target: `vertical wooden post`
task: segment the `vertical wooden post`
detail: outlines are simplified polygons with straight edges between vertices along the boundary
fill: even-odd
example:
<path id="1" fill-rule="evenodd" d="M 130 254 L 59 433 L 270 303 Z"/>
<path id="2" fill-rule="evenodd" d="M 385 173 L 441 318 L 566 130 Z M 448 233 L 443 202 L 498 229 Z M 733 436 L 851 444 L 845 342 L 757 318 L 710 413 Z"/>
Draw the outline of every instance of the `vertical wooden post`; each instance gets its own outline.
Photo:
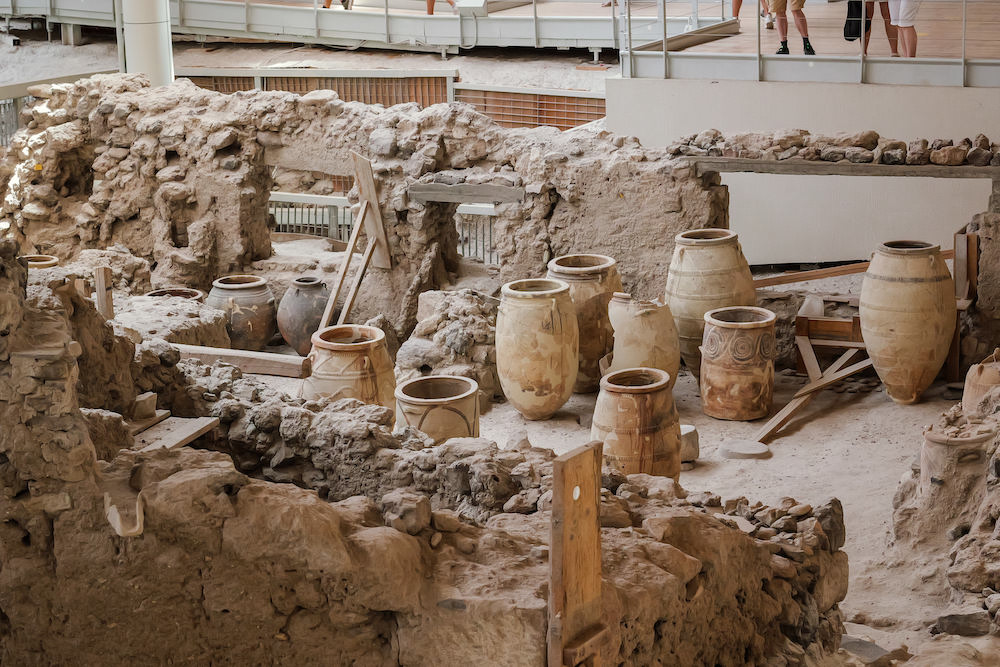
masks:
<path id="1" fill-rule="evenodd" d="M 108 266 L 95 268 L 95 291 L 94 298 L 96 307 L 99 313 L 107 319 L 112 319 L 114 315 L 112 288 L 112 271 Z"/>
<path id="2" fill-rule="evenodd" d="M 603 443 L 595 441 L 556 458 L 553 464 L 553 490 L 550 550 L 550 576 L 547 649 L 548 667 L 578 666 L 601 667 L 600 650 L 607 634 L 602 622 L 601 538 L 600 533 L 600 481 Z"/>

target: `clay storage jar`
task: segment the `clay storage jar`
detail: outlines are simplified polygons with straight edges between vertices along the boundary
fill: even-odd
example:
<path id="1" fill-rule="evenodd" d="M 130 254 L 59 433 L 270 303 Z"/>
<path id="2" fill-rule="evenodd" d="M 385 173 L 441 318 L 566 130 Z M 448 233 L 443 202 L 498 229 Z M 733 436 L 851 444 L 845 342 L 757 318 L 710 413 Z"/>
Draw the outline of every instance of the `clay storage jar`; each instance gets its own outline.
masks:
<path id="1" fill-rule="evenodd" d="M 203 302 L 206 297 L 206 293 L 201 290 L 179 286 L 173 286 L 149 291 L 143 296 L 154 297 L 178 297 Z"/>
<path id="2" fill-rule="evenodd" d="M 862 337 L 876 372 L 894 401 L 903 405 L 915 402 L 936 377 L 946 359 L 956 323 L 955 289 L 949 270 L 941 256 L 939 246 L 927 242 L 902 240 L 883 243 L 877 249 L 865 274 L 862 285 L 859 312 Z"/>
<path id="3" fill-rule="evenodd" d="M 435 375 L 416 378 L 396 387 L 396 424 L 409 424 L 431 437 L 437 445 L 453 437 L 479 437 L 479 386 L 474 380 L 459 376 Z"/>
<path id="4" fill-rule="evenodd" d="M 643 473 L 677 478 L 680 472 L 680 426 L 670 387 L 670 375 L 663 370 L 651 368 L 633 368 L 610 373 L 602 379 L 593 417 L 591 439 L 604 441 L 604 456 L 608 464 L 627 474 Z"/>
<path id="5" fill-rule="evenodd" d="M 578 334 L 576 314 L 566 282 L 554 279 L 526 279 L 503 284 L 496 326 L 496 346 L 497 372 L 503 392 L 512 405 L 528 420 L 548 419 L 567 401 L 572 393 L 578 370 Z"/>
<path id="6" fill-rule="evenodd" d="M 233 349 L 262 350 L 274 335 L 276 328 L 275 318 L 276 314 L 275 301 L 265 278 L 252 275 L 232 275 L 214 280 L 212 289 L 205 300 L 205 304 L 226 312 L 229 319 L 227 326 Z"/>
<path id="7" fill-rule="evenodd" d="M 613 354 L 609 372 L 630 368 L 644 367 L 661 369 L 670 375 L 669 386 L 673 388 L 680 363 L 679 339 L 674 319 L 669 307 L 656 301 L 635 300 L 628 294 L 618 292 L 613 295 L 608 307 L 609 316 L 614 332 Z"/>
<path id="8" fill-rule="evenodd" d="M 704 314 L 705 328 L 701 353 L 701 373 L 700 384 L 703 412 L 710 417 L 729 420 L 752 420 L 767 416 L 771 408 L 773 395 L 775 343 L 774 332 L 776 317 L 774 313 L 764 308 L 744 306 L 715 309 Z"/>
<path id="9" fill-rule="evenodd" d="M 395 387 L 394 368 L 387 349 L 384 332 L 376 327 L 357 325 L 336 325 L 316 331 L 312 337 L 312 349 L 309 355 L 312 365 L 311 376 L 303 380 L 300 396 L 307 399 L 329 397 L 334 399 L 353 398 L 369 404 L 377 404 L 393 409 Z"/>
<path id="10" fill-rule="evenodd" d="M 704 328 L 703 315 L 710 310 L 730 306 L 755 306 L 756 299 L 752 276 L 735 233 L 722 229 L 698 229 L 680 233 L 675 238 L 675 246 L 668 272 L 665 300 L 674 316 L 680 340 L 680 352 L 685 364 L 695 377 L 699 379 L 700 347 Z"/>
<path id="11" fill-rule="evenodd" d="M 58 265 L 59 261 L 58 257 L 49 255 L 34 254 L 36 255 L 23 255 L 18 258 L 23 259 L 27 261 L 27 269 L 39 269 L 50 268 Z"/>
<path id="12" fill-rule="evenodd" d="M 963 411 L 967 414 L 973 414 L 976 410 L 977 405 L 982 398 L 987 393 L 994 387 L 1000 385 L 1000 363 L 998 363 L 998 355 L 1000 355 L 1000 347 L 989 356 L 977 364 L 971 366 L 966 376 L 962 400 Z"/>
<path id="13" fill-rule="evenodd" d="M 983 424 L 974 430 L 970 429 L 961 431 L 953 438 L 928 428 L 924 433 L 925 440 L 921 449 L 919 479 L 920 494 L 925 505 L 941 509 L 949 513 L 948 520 L 954 520 L 952 513 L 956 507 L 962 507 L 968 500 L 969 496 L 976 493 L 984 484 L 989 467 L 990 456 L 988 450 L 997 436 L 996 427 Z"/>
<path id="14" fill-rule="evenodd" d="M 286 343 L 290 346 L 301 356 L 306 356 L 311 348 L 311 337 L 318 329 L 329 298 L 329 291 L 324 283 L 318 277 L 302 277 L 294 279 L 280 301 L 277 313 L 277 323 L 278 329 Z"/>
<path id="15" fill-rule="evenodd" d="M 576 309 L 579 338 L 579 366 L 574 391 L 578 393 L 597 392 L 601 375 L 598 361 L 612 349 L 614 334 L 608 316 L 608 304 L 614 292 L 622 290 L 622 286 L 615 259 L 607 256 L 592 254 L 575 254 L 558 257 L 549 262 L 547 277 L 562 280 L 568 283 L 570 296 Z"/>

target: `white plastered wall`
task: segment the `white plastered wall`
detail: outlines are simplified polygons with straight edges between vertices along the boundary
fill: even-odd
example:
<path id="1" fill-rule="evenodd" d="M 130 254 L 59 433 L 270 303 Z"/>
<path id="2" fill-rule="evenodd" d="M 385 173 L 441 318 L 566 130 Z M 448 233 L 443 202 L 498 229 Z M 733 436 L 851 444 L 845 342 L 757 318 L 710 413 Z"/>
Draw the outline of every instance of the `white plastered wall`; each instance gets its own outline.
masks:
<path id="1" fill-rule="evenodd" d="M 884 136 L 901 140 L 974 137 L 979 131 L 1000 143 L 1000 89 L 848 84 L 794 83 L 691 80 L 611 79 L 607 80 L 607 124 L 611 131 L 638 137 L 646 146 L 664 146 L 681 136 L 714 127 L 725 133 L 800 128 L 816 133 L 853 132 L 872 128 Z M 730 225 L 739 235 L 750 264 L 835 261 L 867 258 L 878 242 L 895 238 L 913 238 L 941 243 L 944 248 L 952 247 L 952 234 L 976 213 L 985 210 L 992 186 L 989 179 L 949 179 L 789 176 L 750 174 L 722 174 L 723 182 L 730 187 Z"/>

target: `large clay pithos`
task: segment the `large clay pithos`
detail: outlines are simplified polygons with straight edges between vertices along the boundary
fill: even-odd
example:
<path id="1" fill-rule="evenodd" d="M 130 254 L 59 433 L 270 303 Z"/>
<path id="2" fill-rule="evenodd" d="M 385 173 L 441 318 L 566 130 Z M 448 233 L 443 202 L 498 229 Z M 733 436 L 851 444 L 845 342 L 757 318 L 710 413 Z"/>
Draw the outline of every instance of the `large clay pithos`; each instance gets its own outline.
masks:
<path id="1" fill-rule="evenodd" d="M 874 255 L 863 279 L 859 309 L 861 333 L 874 368 L 891 398 L 897 403 L 908 404 L 915 402 L 936 377 L 946 359 L 956 323 L 956 307 L 954 283 L 938 246 L 927 242 L 903 240 L 882 243 Z"/>
<path id="2" fill-rule="evenodd" d="M 214 280 L 212 289 L 204 301 L 206 305 L 225 311 L 228 317 L 227 328 L 233 349 L 262 350 L 274 335 L 276 330 L 276 310 L 274 297 L 265 278 L 252 275 L 231 275 Z"/>
<path id="3" fill-rule="evenodd" d="M 200 302 L 204 301 L 207 295 L 201 290 L 180 286 L 172 286 L 168 287 L 156 289 L 146 293 L 144 296 L 151 297 L 174 297 L 183 298 Z"/>
<path id="4" fill-rule="evenodd" d="M 598 361 L 612 349 L 614 334 L 608 315 L 608 305 L 614 293 L 621 290 L 622 286 L 615 259 L 607 256 L 594 254 L 572 254 L 555 258 L 548 263 L 548 277 L 565 281 L 569 286 L 569 292 L 576 311 L 579 336 L 579 367 L 574 389 L 575 393 L 589 393 L 598 390 L 601 375 Z"/>
<path id="5" fill-rule="evenodd" d="M 578 336 L 577 319 L 567 283 L 557 279 L 525 279 L 504 284 L 496 324 L 496 352 L 498 377 L 505 396 L 524 417 L 531 420 L 548 419 L 571 397 L 578 370 Z"/>
<path id="6" fill-rule="evenodd" d="M 312 334 L 318 330 L 329 296 L 329 291 L 323 281 L 316 277 L 307 276 L 294 279 L 280 301 L 277 312 L 277 325 L 283 339 L 301 356 L 307 356 L 310 350 Z"/>
<path id="7" fill-rule="evenodd" d="M 675 246 L 668 272 L 665 300 L 675 319 L 680 341 L 680 353 L 688 369 L 699 379 L 700 347 L 704 328 L 704 314 L 710 310 L 730 306 L 750 306 L 757 305 L 752 275 L 735 233 L 724 229 L 697 229 L 680 233 L 675 238 Z"/>
<path id="8" fill-rule="evenodd" d="M 775 344 L 774 330 L 776 318 L 774 313 L 764 308 L 739 306 L 711 310 L 704 315 L 705 327 L 701 352 L 701 373 L 700 384 L 703 412 L 710 417 L 729 420 L 752 420 L 766 416 L 771 408 L 773 396 Z"/>
<path id="9" fill-rule="evenodd" d="M 639 367 L 657 368 L 668 373 L 670 388 L 674 386 L 680 363 L 679 340 L 674 318 L 668 306 L 656 301 L 636 300 L 627 294 L 619 292 L 614 294 L 608 306 L 609 319 L 614 330 L 613 354 L 608 372 Z"/>
<path id="10" fill-rule="evenodd" d="M 389 355 L 383 331 L 375 327 L 359 325 L 336 325 L 316 331 L 312 337 L 312 349 L 309 355 L 312 368 L 311 375 L 303 381 L 300 394 L 304 398 L 311 399 L 326 397 L 334 399 L 353 398 L 365 403 L 394 408 L 395 381 L 393 364 Z"/>
<path id="11" fill-rule="evenodd" d="M 971 366 L 966 376 L 962 400 L 963 411 L 967 414 L 973 414 L 976 410 L 978 403 L 993 387 L 1000 386 L 1000 347 L 989 356 L 978 363 Z"/>
<path id="12" fill-rule="evenodd" d="M 591 433 L 591 439 L 604 441 L 604 457 L 611 466 L 626 474 L 642 473 L 677 478 L 680 471 L 680 426 L 670 387 L 670 375 L 661 369 L 645 368 L 633 368 L 610 373 L 603 378 L 594 411 Z"/>
<path id="13" fill-rule="evenodd" d="M 414 427 L 431 437 L 436 445 L 451 438 L 479 436 L 479 411 L 478 384 L 473 379 L 457 376 L 437 375 L 415 378 L 396 387 L 396 422 L 401 425 L 406 424 Z"/>
<path id="14" fill-rule="evenodd" d="M 921 449 L 919 486 L 923 506 L 941 511 L 942 519 L 950 521 L 955 519 L 954 512 L 966 504 L 970 495 L 978 492 L 983 487 L 988 469 L 989 456 L 987 449 L 996 437 L 996 427 L 983 425 L 974 431 L 970 429 L 961 431 L 953 437 L 928 428 L 924 433 L 925 441 Z"/>

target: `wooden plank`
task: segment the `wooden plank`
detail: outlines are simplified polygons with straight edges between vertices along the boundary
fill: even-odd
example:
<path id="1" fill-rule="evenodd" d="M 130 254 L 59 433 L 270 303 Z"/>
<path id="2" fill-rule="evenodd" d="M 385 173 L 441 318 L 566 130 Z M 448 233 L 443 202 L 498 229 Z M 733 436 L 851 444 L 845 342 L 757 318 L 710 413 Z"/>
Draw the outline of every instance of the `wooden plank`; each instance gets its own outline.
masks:
<path id="1" fill-rule="evenodd" d="M 517 187 L 486 184 L 464 184 L 416 183 L 408 186 L 407 193 L 409 198 L 421 203 L 432 202 L 465 203 L 512 203 L 524 201 L 525 191 L 523 187 Z"/>
<path id="2" fill-rule="evenodd" d="M 94 297 L 95 305 L 99 313 L 107 319 L 114 319 L 114 313 L 112 287 L 112 272 L 110 267 L 103 266 L 95 268 L 95 292 Z"/>
<path id="3" fill-rule="evenodd" d="M 126 424 L 130 434 L 134 436 L 146 430 L 170 417 L 172 413 L 168 410 L 155 410 L 154 416 L 144 419 L 131 421 Z"/>
<path id="4" fill-rule="evenodd" d="M 376 245 L 373 239 L 369 241 L 362 259 L 362 263 L 357 272 L 341 311 L 338 321 L 338 325 L 345 324 L 355 301 L 367 268 L 372 259 Z"/>
<path id="5" fill-rule="evenodd" d="M 811 382 L 801 389 L 795 394 L 794 398 L 798 398 L 812 393 L 822 389 L 836 382 L 866 369 L 872 366 L 872 360 L 868 359 L 857 363 L 829 376 L 825 375 L 818 380 Z"/>
<path id="6" fill-rule="evenodd" d="M 195 358 L 207 363 L 221 361 L 236 366 L 246 373 L 297 378 L 305 378 L 311 374 L 311 363 L 307 357 L 252 351 L 179 344 L 171 344 L 181 352 L 181 358 Z"/>
<path id="7" fill-rule="evenodd" d="M 803 336 L 796 336 L 795 341 L 800 355 L 807 373 L 811 380 L 815 380 L 820 378 L 822 374 L 818 361 L 809 339 Z"/>
<path id="8" fill-rule="evenodd" d="M 355 183 L 358 189 L 360 199 L 368 201 L 369 205 L 369 214 L 358 221 L 365 223 L 365 232 L 367 237 L 376 241 L 375 253 L 373 257 L 373 265 L 377 268 L 392 269 L 391 256 L 380 208 L 377 188 L 372 168 L 371 162 L 358 153 L 352 151 L 355 175 Z"/>
<path id="9" fill-rule="evenodd" d="M 813 348 L 820 347 L 852 348 L 859 349 L 866 349 L 866 345 L 863 341 L 845 341 L 837 340 L 815 339 L 810 339 Z"/>
<path id="10" fill-rule="evenodd" d="M 755 439 L 762 443 L 783 427 L 793 415 L 811 401 L 816 394 L 811 393 L 800 398 L 794 398 L 769 420 L 758 433 Z M 838 371 L 857 353 L 857 349 L 849 349 L 843 354 L 825 371 L 824 375 L 828 374 L 832 375 Z"/>
<path id="11" fill-rule="evenodd" d="M 788 175 L 815 175 L 952 178 L 1000 178 L 1000 168 L 992 166 L 980 167 L 968 165 L 964 166 L 918 165 L 896 165 L 852 163 L 844 160 L 838 162 L 810 161 L 799 158 L 792 158 L 780 161 L 769 161 L 745 158 L 705 157 L 689 157 L 680 159 L 694 166 L 698 177 L 711 172 L 783 174 Z"/>
<path id="12" fill-rule="evenodd" d="M 838 340 L 854 340 L 854 325 L 852 319 L 840 318 L 815 318 L 805 318 L 806 323 L 802 332 L 797 331 L 797 335 L 804 335 L 811 339 Z"/>
<path id="13" fill-rule="evenodd" d="M 580 664 L 583 660 L 596 667 L 600 665 L 599 644 L 587 640 L 601 634 L 602 602 L 600 511 L 600 483 L 603 443 L 595 441 L 556 458 L 553 462 L 553 479 L 552 518 L 550 544 L 550 573 L 547 650 L 549 667 Z M 573 648 L 586 645 L 590 656 L 581 656 Z M 566 662 L 568 647 L 573 662 Z"/>
<path id="14" fill-rule="evenodd" d="M 141 453 L 162 449 L 174 449 L 185 445 L 204 435 L 220 424 L 220 420 L 216 417 L 204 417 L 189 419 L 176 417 L 172 417 L 146 430 L 136 437 L 136 445 Z"/>
<path id="15" fill-rule="evenodd" d="M 317 235 L 300 233 L 282 232 L 271 232 L 271 241 L 275 243 L 279 243 L 303 240 L 318 241 L 325 241 L 328 245 L 330 250 L 336 252 L 342 252 L 346 250 L 347 244 L 341 240 Z"/>
<path id="16" fill-rule="evenodd" d="M 345 256 L 319 325 L 318 330 L 329 327 L 340 294 L 356 248 L 363 219 L 368 215 L 369 205 L 368 200 L 362 200 L 358 216 L 348 241 Z"/>
<path id="17" fill-rule="evenodd" d="M 839 276 L 856 274 L 865 272 L 871 262 L 861 262 L 815 270 L 791 272 L 774 276 L 754 279 L 754 287 L 758 288 L 816 280 Z M 952 259 L 955 255 L 955 250 L 941 250 L 942 259 Z"/>

